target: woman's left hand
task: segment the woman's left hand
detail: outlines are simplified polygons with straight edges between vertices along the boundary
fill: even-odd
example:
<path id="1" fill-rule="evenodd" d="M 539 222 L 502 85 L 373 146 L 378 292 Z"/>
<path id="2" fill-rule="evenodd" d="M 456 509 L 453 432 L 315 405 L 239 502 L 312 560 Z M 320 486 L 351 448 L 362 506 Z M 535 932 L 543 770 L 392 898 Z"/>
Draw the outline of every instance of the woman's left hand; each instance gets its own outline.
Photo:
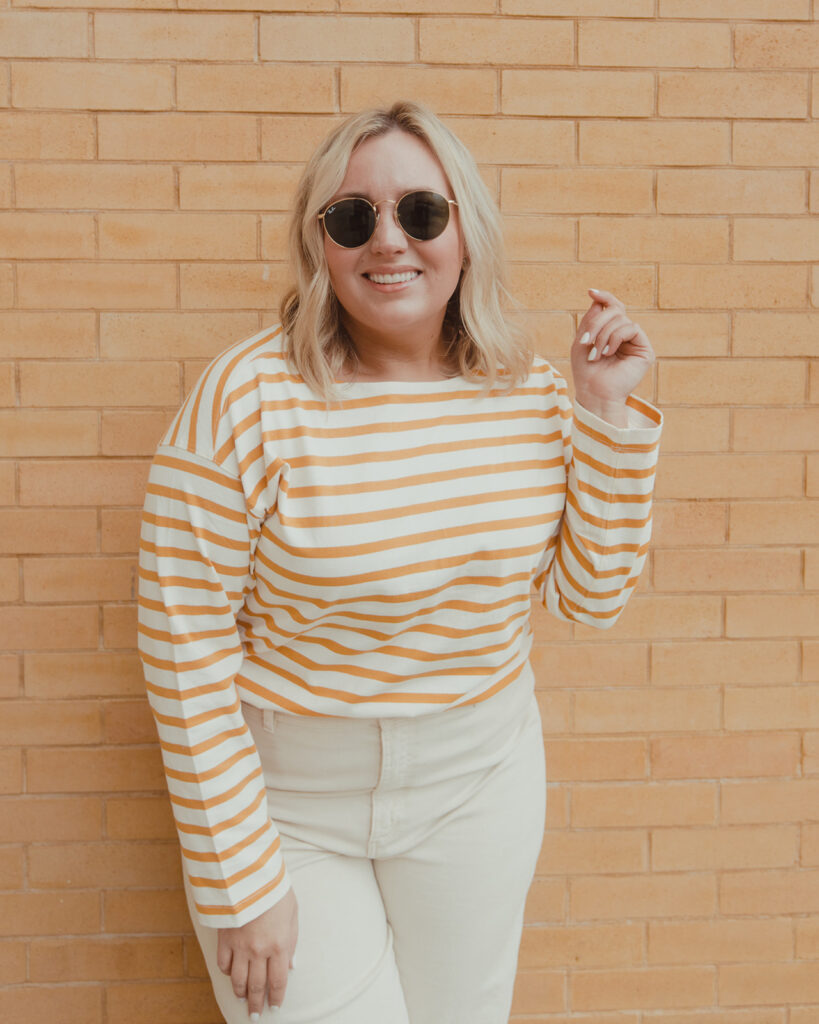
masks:
<path id="1" fill-rule="evenodd" d="M 571 352 L 571 359 L 576 399 L 588 410 L 607 419 L 623 421 L 616 425 L 625 425 L 625 400 L 642 379 L 656 358 L 650 342 L 641 328 L 627 317 L 624 304 L 611 293 L 589 289 L 593 302 L 581 320 Z"/>

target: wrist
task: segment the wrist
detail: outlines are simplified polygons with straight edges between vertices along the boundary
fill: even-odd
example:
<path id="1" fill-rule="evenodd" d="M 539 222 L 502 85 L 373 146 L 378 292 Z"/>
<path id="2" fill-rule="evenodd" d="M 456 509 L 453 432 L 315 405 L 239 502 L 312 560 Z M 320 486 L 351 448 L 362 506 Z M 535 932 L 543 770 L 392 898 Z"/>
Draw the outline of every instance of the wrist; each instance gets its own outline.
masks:
<path id="1" fill-rule="evenodd" d="M 594 395 L 578 392 L 575 395 L 575 401 L 587 411 L 616 427 L 624 428 L 628 426 L 628 411 L 625 398 L 620 400 L 602 399 Z"/>

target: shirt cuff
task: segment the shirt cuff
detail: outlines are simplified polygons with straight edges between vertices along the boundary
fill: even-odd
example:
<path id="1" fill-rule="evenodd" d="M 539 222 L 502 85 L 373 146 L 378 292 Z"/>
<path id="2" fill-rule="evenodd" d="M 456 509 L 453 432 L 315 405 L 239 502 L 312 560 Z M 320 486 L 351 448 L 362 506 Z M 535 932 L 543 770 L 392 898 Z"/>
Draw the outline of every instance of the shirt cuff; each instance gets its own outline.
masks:
<path id="1" fill-rule="evenodd" d="M 581 424 L 602 435 L 615 445 L 629 446 L 634 445 L 654 445 L 659 442 L 663 421 L 662 412 L 646 400 L 631 395 L 626 399 L 628 427 L 618 427 L 595 415 L 575 400 L 573 407 L 574 416 Z"/>

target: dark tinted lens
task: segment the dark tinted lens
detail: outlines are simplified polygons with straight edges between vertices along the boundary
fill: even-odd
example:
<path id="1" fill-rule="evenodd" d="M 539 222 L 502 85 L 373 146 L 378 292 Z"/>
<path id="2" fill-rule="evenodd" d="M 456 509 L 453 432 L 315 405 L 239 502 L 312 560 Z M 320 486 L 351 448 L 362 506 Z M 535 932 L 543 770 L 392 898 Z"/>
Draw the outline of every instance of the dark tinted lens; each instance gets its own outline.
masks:
<path id="1" fill-rule="evenodd" d="M 397 214 L 400 225 L 408 235 L 417 240 L 430 240 L 437 237 L 444 231 L 449 219 L 449 204 L 443 196 L 431 191 L 419 191 L 408 194 L 401 199 L 397 207 Z"/>
<path id="2" fill-rule="evenodd" d="M 364 200 L 359 198 L 346 198 L 332 204 L 325 210 L 324 219 L 325 227 L 332 240 L 344 247 L 354 248 L 365 244 L 374 232 L 376 220 L 375 210 Z"/>

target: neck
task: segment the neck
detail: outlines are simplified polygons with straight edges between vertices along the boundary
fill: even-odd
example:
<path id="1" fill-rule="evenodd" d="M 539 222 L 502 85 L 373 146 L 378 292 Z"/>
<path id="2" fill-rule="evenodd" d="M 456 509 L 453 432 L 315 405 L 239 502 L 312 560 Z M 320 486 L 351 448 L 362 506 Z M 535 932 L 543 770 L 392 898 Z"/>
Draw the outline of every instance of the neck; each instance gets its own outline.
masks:
<path id="1" fill-rule="evenodd" d="M 351 325 L 345 321 L 344 325 L 355 352 L 355 357 L 345 364 L 344 376 L 355 379 L 376 380 L 436 380 L 451 376 L 454 370 L 444 357 L 445 344 L 440 324 L 428 332 L 415 332 L 411 335 L 386 335 Z"/>

